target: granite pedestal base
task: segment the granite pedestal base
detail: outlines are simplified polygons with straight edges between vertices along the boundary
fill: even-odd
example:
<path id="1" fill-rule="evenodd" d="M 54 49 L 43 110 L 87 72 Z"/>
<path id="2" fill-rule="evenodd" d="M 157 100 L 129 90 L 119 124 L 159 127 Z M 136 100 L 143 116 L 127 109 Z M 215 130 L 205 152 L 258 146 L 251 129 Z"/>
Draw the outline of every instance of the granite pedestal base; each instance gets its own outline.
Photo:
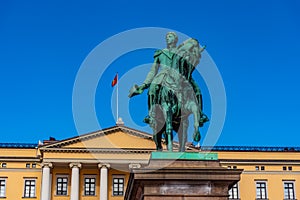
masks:
<path id="1" fill-rule="evenodd" d="M 189 160 L 181 159 L 177 160 L 155 159 L 151 159 L 148 165 L 141 168 L 133 169 L 127 187 L 125 198 L 125 200 L 197 200 L 228 200 L 228 191 L 233 185 L 239 181 L 242 170 L 236 169 L 234 170 L 221 167 L 219 160 Z"/>

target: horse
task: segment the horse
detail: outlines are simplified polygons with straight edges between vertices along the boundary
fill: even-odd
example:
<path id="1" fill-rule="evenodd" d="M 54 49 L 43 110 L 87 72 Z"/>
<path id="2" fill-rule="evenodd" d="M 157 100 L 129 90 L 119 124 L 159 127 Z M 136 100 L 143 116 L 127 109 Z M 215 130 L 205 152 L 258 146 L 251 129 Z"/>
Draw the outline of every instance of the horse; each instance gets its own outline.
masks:
<path id="1" fill-rule="evenodd" d="M 145 85 L 139 86 L 135 85 L 130 91 L 129 97 L 131 97 L 142 93 L 144 89 L 149 87 L 148 94 L 148 101 L 149 115 L 144 120 L 144 122 L 148 123 L 153 130 L 153 137 L 157 151 L 162 151 L 162 144 L 161 146 L 162 137 L 164 134 L 168 151 L 173 151 L 173 130 L 178 133 L 179 143 L 179 151 L 181 152 L 185 151 L 185 146 L 187 139 L 187 131 L 189 123 L 188 118 L 190 114 L 194 114 L 194 140 L 199 142 L 200 136 L 199 127 L 203 125 L 201 121 L 202 107 L 202 101 L 198 100 L 196 92 L 200 93 L 200 89 L 192 78 L 192 73 L 199 62 L 201 55 L 201 51 L 200 46 L 197 40 L 191 38 L 179 45 L 173 57 L 171 66 L 163 67 L 160 72 L 156 72 L 155 76 L 149 86 Z"/>
<path id="2" fill-rule="evenodd" d="M 199 49 L 195 50 L 194 48 L 200 48 L 198 42 L 193 39 L 189 39 L 179 46 L 176 54 L 173 59 L 172 65 L 165 74 L 167 75 L 161 83 L 160 85 L 153 85 L 149 87 L 156 87 L 156 97 L 149 97 L 149 105 L 152 105 L 149 112 L 149 123 L 154 133 L 153 137 L 158 151 L 162 151 L 161 140 L 163 135 L 165 135 L 165 139 L 168 151 L 173 151 L 173 136 L 172 132 L 173 130 L 178 133 L 179 145 L 179 151 L 181 152 L 185 151 L 185 146 L 187 139 L 187 131 L 189 124 L 188 116 L 193 113 L 194 119 L 194 133 L 193 137 L 195 141 L 200 141 L 200 134 L 199 127 L 202 126 L 201 122 L 201 111 L 199 107 L 199 103 L 197 100 L 194 88 L 190 81 L 191 77 L 191 74 L 200 58 L 200 53 Z"/>

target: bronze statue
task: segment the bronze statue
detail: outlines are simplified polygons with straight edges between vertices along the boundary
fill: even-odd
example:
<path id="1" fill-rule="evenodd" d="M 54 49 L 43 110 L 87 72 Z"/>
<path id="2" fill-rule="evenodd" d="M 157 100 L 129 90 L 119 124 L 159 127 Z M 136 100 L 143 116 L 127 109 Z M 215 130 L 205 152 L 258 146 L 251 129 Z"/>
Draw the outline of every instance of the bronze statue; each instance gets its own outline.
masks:
<path id="1" fill-rule="evenodd" d="M 172 130 L 176 131 L 178 135 L 180 147 L 179 151 L 185 151 L 185 145 L 187 140 L 188 118 L 190 114 L 194 115 L 194 141 L 200 141 L 200 134 L 199 129 L 208 119 L 206 115 L 202 112 L 202 99 L 200 89 L 192 77 L 192 73 L 199 62 L 203 49 L 201 49 L 197 40 L 193 39 L 189 39 L 177 47 L 176 46 L 178 38 L 175 32 L 169 32 L 166 36 L 167 48 L 162 50 L 157 50 L 154 55 L 154 63 L 151 68 L 151 69 L 142 85 L 132 87 L 129 96 L 130 97 L 140 94 L 146 89 L 149 88 L 148 93 L 148 115 L 144 120 L 144 122 L 149 123 L 153 131 L 153 137 L 158 151 L 162 151 L 162 144 L 161 146 L 162 135 L 165 135 L 166 144 L 169 151 L 173 150 L 173 137 Z"/>

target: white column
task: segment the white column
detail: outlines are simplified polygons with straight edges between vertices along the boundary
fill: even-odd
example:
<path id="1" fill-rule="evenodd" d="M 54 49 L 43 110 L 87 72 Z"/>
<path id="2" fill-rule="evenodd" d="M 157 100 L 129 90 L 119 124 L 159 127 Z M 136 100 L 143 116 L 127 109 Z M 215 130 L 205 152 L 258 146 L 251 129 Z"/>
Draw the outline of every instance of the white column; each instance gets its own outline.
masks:
<path id="1" fill-rule="evenodd" d="M 81 166 L 81 164 L 79 163 L 72 163 L 69 165 L 72 170 L 71 185 L 71 193 L 70 198 L 71 196 L 70 200 L 79 200 L 79 170 Z"/>
<path id="2" fill-rule="evenodd" d="M 52 167 L 52 163 L 42 163 L 42 183 L 41 196 L 41 200 L 49 200 L 50 198 L 50 193 L 51 195 L 50 188 L 51 188 L 50 185 L 50 168 Z"/>
<path id="3" fill-rule="evenodd" d="M 98 164 L 98 166 L 100 170 L 100 200 L 108 200 L 108 168 L 111 166 L 108 164 Z"/>

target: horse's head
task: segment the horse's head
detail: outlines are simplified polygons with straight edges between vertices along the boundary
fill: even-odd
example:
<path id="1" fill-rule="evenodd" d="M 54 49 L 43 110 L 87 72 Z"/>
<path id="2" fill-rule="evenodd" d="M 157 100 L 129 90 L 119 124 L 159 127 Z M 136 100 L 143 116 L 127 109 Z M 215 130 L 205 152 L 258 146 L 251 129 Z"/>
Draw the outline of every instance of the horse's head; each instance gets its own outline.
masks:
<path id="1" fill-rule="evenodd" d="M 178 46 L 176 54 L 178 55 L 184 59 L 186 59 L 187 62 L 191 63 L 194 67 L 198 64 L 201 57 L 201 49 L 198 40 L 197 40 L 193 38 L 190 38 L 188 39 Z"/>

